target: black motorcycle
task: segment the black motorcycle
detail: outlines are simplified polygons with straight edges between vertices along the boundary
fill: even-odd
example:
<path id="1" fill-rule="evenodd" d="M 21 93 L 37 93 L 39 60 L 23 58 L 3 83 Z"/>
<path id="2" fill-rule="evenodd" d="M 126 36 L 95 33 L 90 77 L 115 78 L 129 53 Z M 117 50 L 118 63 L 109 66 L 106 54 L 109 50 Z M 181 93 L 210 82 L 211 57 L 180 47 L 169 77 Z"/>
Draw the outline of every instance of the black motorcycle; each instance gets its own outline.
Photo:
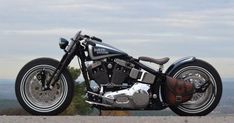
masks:
<path id="1" fill-rule="evenodd" d="M 84 78 L 86 87 L 86 102 L 96 108 L 103 110 L 162 110 L 168 107 L 174 112 L 179 115 L 186 116 L 201 116 L 206 115 L 215 109 L 221 99 L 222 91 L 222 81 L 217 71 L 208 63 L 194 57 L 187 57 L 179 60 L 173 64 L 163 73 L 163 66 L 170 60 L 167 58 L 157 59 L 143 56 L 138 58 L 134 58 L 126 53 L 107 44 L 103 43 L 101 39 L 82 34 L 78 32 L 70 43 L 62 37 L 59 43 L 61 49 L 65 50 L 65 53 L 60 62 L 50 58 L 39 58 L 31 61 L 22 68 L 17 77 L 15 87 L 16 95 L 19 102 L 25 110 L 34 115 L 55 115 L 64 111 L 68 106 L 73 98 L 74 82 L 67 68 L 73 58 L 77 56 L 80 64 L 80 68 Z M 159 69 L 155 70 L 145 65 L 144 62 L 150 62 L 159 65 Z"/>

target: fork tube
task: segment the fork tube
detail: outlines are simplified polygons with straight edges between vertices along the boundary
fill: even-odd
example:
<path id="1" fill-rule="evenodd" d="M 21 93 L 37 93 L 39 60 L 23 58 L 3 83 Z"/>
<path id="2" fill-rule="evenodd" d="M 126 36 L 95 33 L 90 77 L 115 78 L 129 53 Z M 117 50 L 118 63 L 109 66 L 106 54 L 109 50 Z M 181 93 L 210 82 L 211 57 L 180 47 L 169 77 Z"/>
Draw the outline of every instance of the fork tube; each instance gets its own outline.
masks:
<path id="1" fill-rule="evenodd" d="M 73 59 L 75 55 L 73 54 L 68 54 L 68 55 L 64 61 L 64 63 L 62 63 L 60 69 L 59 68 L 57 74 L 55 74 L 55 76 L 54 80 L 51 84 L 53 87 L 59 79 L 60 75 L 62 74 L 63 70 L 67 68 L 67 67 L 70 63 L 72 59 Z"/>
<path id="2" fill-rule="evenodd" d="M 79 50 L 78 55 L 80 59 L 81 64 L 80 68 L 81 66 L 81 71 L 85 81 L 87 91 L 90 91 L 91 90 L 89 80 L 87 73 L 87 69 L 85 63 L 85 56 L 84 52 L 80 47 Z"/>
<path id="3" fill-rule="evenodd" d="M 77 48 L 73 48 L 71 52 L 70 53 L 66 52 L 66 53 L 61 60 L 58 66 L 47 83 L 47 87 L 50 87 L 50 83 L 52 87 L 54 86 L 59 79 L 59 78 L 62 73 L 65 68 L 66 70 L 66 68 L 70 63 L 73 58 L 74 58 L 75 54 L 75 49 Z M 53 77 L 54 79 L 52 82 Z"/>

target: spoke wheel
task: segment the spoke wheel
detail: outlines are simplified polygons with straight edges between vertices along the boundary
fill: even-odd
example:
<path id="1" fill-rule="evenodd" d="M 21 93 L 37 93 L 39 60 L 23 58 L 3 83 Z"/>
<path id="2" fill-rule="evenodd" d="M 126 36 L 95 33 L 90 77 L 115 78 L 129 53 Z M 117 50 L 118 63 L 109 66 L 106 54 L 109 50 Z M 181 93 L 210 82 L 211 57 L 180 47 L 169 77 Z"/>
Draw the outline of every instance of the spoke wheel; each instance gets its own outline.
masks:
<path id="1" fill-rule="evenodd" d="M 209 80 L 211 83 L 207 89 L 204 93 L 195 93 L 191 99 L 187 102 L 181 104 L 177 106 L 174 106 L 170 107 L 174 112 L 180 115 L 187 116 L 200 116 L 205 115 L 209 113 L 216 107 L 220 100 L 222 93 L 222 85 L 221 80 L 218 73 L 217 72 L 212 66 L 205 62 L 200 60 L 198 60 L 193 63 L 186 64 L 182 66 L 181 66 L 170 75 L 174 78 L 182 79 L 186 81 L 187 82 L 192 83 L 198 88 L 203 84 Z"/>
<path id="2" fill-rule="evenodd" d="M 70 75 L 67 70 L 64 71 L 55 85 L 51 90 L 43 90 L 42 87 L 42 81 L 38 79 L 37 75 L 43 70 L 45 73 L 45 78 L 47 82 L 55 70 L 57 65 L 58 65 L 58 62 L 54 60 L 45 58 L 40 58 L 42 59 L 37 59 L 30 62 L 24 66 L 18 75 L 16 82 L 16 92 L 17 98 L 20 103 L 25 110 L 32 114 L 39 115 L 54 115 L 60 113 L 66 109 L 66 108 L 70 103 L 72 98 L 73 92 L 73 81 L 70 76 Z"/>

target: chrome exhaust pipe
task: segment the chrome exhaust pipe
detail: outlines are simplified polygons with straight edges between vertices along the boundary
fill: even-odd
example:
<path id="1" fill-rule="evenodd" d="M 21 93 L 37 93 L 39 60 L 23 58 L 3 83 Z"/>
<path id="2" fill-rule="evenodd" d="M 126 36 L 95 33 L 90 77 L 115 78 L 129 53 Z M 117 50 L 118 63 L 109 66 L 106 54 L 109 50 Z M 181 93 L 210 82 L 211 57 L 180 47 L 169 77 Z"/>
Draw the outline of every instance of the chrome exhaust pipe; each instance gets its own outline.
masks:
<path id="1" fill-rule="evenodd" d="M 100 103 L 89 101 L 86 100 L 85 102 L 87 102 L 89 104 L 94 105 L 98 105 L 107 107 L 111 107 L 111 105 Z"/>

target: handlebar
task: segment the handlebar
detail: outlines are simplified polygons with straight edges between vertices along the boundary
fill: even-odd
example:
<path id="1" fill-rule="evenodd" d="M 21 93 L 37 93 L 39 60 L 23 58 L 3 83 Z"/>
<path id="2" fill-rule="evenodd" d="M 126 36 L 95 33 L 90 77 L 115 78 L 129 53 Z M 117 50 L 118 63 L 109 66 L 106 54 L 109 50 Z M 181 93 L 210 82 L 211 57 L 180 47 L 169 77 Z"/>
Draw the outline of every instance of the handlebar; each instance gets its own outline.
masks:
<path id="1" fill-rule="evenodd" d="M 85 35 L 81 35 L 81 31 L 79 31 L 72 39 L 72 40 L 77 41 L 79 41 L 85 39 L 89 39 L 94 40 L 99 42 L 103 42 L 102 41 L 101 39 L 94 36 L 90 37 L 92 36 Z"/>
<path id="2" fill-rule="evenodd" d="M 92 37 L 91 38 L 91 39 L 99 42 L 103 42 L 102 41 L 101 39 L 94 36 Z"/>

